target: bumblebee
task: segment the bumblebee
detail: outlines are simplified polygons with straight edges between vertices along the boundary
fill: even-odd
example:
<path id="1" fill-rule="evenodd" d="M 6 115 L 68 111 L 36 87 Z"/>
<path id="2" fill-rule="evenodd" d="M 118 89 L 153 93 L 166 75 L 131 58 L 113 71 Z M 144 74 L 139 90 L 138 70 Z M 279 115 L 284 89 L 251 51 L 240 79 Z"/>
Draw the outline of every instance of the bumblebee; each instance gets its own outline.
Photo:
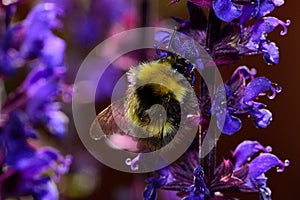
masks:
<path id="1" fill-rule="evenodd" d="M 181 124 L 185 122 L 188 116 L 181 116 L 187 109 L 193 110 L 197 105 L 182 105 L 186 103 L 194 92 L 193 88 L 198 73 L 194 65 L 187 61 L 187 60 L 167 51 L 160 52 L 159 58 L 149 62 L 142 63 L 136 67 L 131 68 L 127 73 L 129 84 L 125 97 L 114 102 L 99 114 L 93 122 L 90 132 L 93 132 L 96 125 L 100 125 L 105 137 L 113 134 L 130 135 L 137 141 L 137 146 L 140 152 L 145 152 L 158 150 L 167 144 L 173 139 Z"/>

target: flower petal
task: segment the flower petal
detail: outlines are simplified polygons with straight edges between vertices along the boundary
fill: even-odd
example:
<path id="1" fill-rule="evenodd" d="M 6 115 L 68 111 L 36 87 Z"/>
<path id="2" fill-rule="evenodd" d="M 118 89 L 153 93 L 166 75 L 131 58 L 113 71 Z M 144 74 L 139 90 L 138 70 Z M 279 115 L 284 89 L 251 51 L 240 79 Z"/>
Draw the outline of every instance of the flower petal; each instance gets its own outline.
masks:
<path id="1" fill-rule="evenodd" d="M 56 185 L 53 181 L 46 177 L 47 178 L 42 178 L 37 180 L 33 180 L 32 185 L 33 187 L 31 188 L 34 199 L 41 200 L 58 200 L 59 198 L 59 193 Z M 27 189 L 30 190 L 30 188 Z"/>
<path id="2" fill-rule="evenodd" d="M 274 42 L 269 42 L 271 43 L 266 42 L 262 44 L 262 50 L 264 57 L 265 61 L 270 64 L 278 64 L 279 62 L 279 49 Z"/>
<path id="3" fill-rule="evenodd" d="M 60 106 L 54 103 L 52 104 L 51 104 L 46 108 L 45 113 L 47 126 L 50 132 L 56 136 L 59 137 L 64 137 L 67 131 L 69 120 L 67 116 L 62 112 L 58 109 L 60 109 Z"/>
<path id="4" fill-rule="evenodd" d="M 268 0 L 265 0 L 261 2 L 258 6 L 257 11 L 254 16 L 255 19 L 258 19 L 264 16 L 265 16 L 270 13 L 275 9 L 275 5 L 273 4 L 274 3 Z"/>
<path id="5" fill-rule="evenodd" d="M 35 149 L 28 144 L 26 140 L 27 140 L 29 134 L 27 132 L 26 127 L 25 129 L 24 119 L 21 113 L 13 112 L 10 116 L 9 120 L 0 135 L 0 148 L 4 155 L 3 156 L 3 162 L 7 165 L 12 167 L 16 169 L 20 168 L 22 166 L 23 160 L 25 160 L 33 156 L 35 152 Z"/>
<path id="6" fill-rule="evenodd" d="M 265 39 L 266 35 L 267 34 L 271 32 L 279 25 L 280 25 L 285 29 L 280 33 L 283 34 L 287 32 L 287 26 L 288 26 L 290 22 L 288 21 L 285 23 L 275 17 L 265 17 L 263 18 L 262 18 L 255 23 L 252 28 L 252 35 L 251 40 L 255 43 L 260 43 L 258 42 L 262 39 Z"/>
<path id="7" fill-rule="evenodd" d="M 260 200 L 271 200 L 271 190 L 265 185 L 261 186 L 259 188 L 260 197 Z"/>
<path id="8" fill-rule="evenodd" d="M 260 94 L 265 92 L 271 89 L 271 81 L 268 79 L 264 77 L 257 77 L 259 78 L 254 78 L 246 87 L 243 94 L 243 102 L 246 103 L 252 101 L 260 95 Z"/>
<path id="9" fill-rule="evenodd" d="M 243 6 L 242 10 L 242 14 L 240 18 L 240 21 L 239 21 L 242 26 L 249 21 L 252 15 L 252 13 L 254 9 L 254 5 L 246 5 L 244 6 Z"/>
<path id="10" fill-rule="evenodd" d="M 265 109 L 259 109 L 261 110 L 256 110 L 253 112 L 252 113 L 252 117 L 255 124 L 258 128 L 265 128 L 269 125 L 272 120 L 272 114 L 269 110 Z"/>
<path id="11" fill-rule="evenodd" d="M 60 28 L 62 25 L 60 21 L 58 19 L 64 15 L 64 11 L 61 7 L 61 6 L 55 3 L 45 2 L 46 3 L 41 3 L 34 7 L 32 11 L 29 14 L 26 19 L 26 23 L 30 26 L 39 24 L 44 26 L 44 28 L 52 29 L 56 28 Z"/>
<path id="12" fill-rule="evenodd" d="M 45 62 L 46 62 L 49 67 L 58 67 L 62 65 L 64 60 L 65 46 L 66 46 L 65 42 L 61 38 L 57 37 L 52 34 L 48 34 L 50 35 L 45 39 L 44 44 L 44 46 L 41 53 Z"/>
<path id="13" fill-rule="evenodd" d="M 285 163 L 281 161 L 278 157 L 270 153 L 263 153 L 261 154 L 249 163 L 249 171 L 248 178 L 250 179 L 254 179 L 265 173 L 272 168 L 279 165 L 281 166 L 280 172 L 285 170 L 283 169 L 288 166 L 288 164 L 287 162 Z M 279 171 L 278 169 L 277 171 Z"/>
<path id="14" fill-rule="evenodd" d="M 155 41 L 158 42 L 158 46 L 160 46 L 160 44 L 168 45 L 168 44 L 170 37 L 170 33 L 166 31 L 159 31 L 155 33 L 154 38 Z"/>
<path id="15" fill-rule="evenodd" d="M 273 2 L 275 6 L 282 6 L 284 4 L 284 0 L 272 0 L 272 2 Z"/>
<path id="16" fill-rule="evenodd" d="M 217 17 L 226 22 L 231 22 L 232 20 L 237 18 L 241 16 L 242 12 L 238 7 L 237 5 L 233 4 L 231 0 L 213 0 L 213 8 L 217 16 Z"/>
<path id="17" fill-rule="evenodd" d="M 235 161 L 234 168 L 235 169 L 237 169 L 241 167 L 247 162 L 248 158 L 250 158 L 255 154 L 260 151 L 267 152 L 266 148 L 259 143 L 258 141 L 253 141 L 247 140 L 245 141 L 244 141 L 238 145 L 232 155 Z"/>
<path id="18" fill-rule="evenodd" d="M 227 110 L 225 120 L 222 120 L 223 116 L 222 114 L 217 114 L 217 119 L 218 117 L 217 124 L 218 128 L 223 132 L 221 133 L 228 135 L 232 135 L 241 129 L 241 121 L 240 119 L 229 114 L 229 113 Z"/>
<path id="19" fill-rule="evenodd" d="M 157 195 L 156 186 L 155 188 L 153 184 L 148 184 L 145 189 L 143 195 L 144 200 L 155 200 Z"/>
<path id="20" fill-rule="evenodd" d="M 34 122 L 38 122 L 44 114 L 44 112 L 43 108 L 49 103 L 54 100 L 59 93 L 59 88 L 57 83 L 50 79 L 51 80 L 41 80 L 39 81 L 28 89 L 28 96 L 30 97 L 30 101 L 29 99 L 26 109 L 27 114 L 28 113 L 30 119 Z"/>

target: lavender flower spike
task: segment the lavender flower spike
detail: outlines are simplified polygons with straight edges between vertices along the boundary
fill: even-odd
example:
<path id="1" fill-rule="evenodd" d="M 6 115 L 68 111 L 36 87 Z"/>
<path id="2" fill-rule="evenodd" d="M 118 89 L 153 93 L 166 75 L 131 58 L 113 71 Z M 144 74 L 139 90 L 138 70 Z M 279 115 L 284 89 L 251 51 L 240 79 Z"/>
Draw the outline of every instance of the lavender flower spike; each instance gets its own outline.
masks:
<path id="1" fill-rule="evenodd" d="M 62 157 L 57 150 L 50 148 L 45 148 L 37 149 L 31 146 L 26 140 L 30 137 L 35 137 L 34 133 L 29 128 L 25 116 L 20 113 L 12 113 L 10 118 L 0 135 L 0 152 L 3 157 L 2 162 L 0 167 L 3 172 L 0 176 L 0 197 L 6 199 L 6 198 L 15 197 L 17 198 L 30 195 L 35 199 L 48 200 L 58 200 L 58 191 L 54 182 L 58 180 L 60 176 L 68 172 L 69 167 L 71 163 L 71 156 Z"/>

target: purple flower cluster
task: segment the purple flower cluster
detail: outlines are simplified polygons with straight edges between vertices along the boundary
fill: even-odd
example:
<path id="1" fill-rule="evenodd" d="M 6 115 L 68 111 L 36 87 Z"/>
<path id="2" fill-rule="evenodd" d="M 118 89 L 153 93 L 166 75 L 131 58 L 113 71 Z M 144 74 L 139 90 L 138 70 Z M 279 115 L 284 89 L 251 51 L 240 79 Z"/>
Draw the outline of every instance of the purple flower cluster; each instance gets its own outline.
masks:
<path id="1" fill-rule="evenodd" d="M 281 35 L 287 34 L 287 26 L 291 23 L 288 19 L 286 23 L 278 19 L 267 15 L 273 11 L 275 7 L 283 5 L 285 1 L 277 0 L 188 0 L 187 5 L 190 17 L 188 21 L 173 17 L 173 19 L 180 24 L 179 32 L 180 37 L 174 36 L 170 47 L 178 54 L 188 59 L 193 65 L 202 70 L 206 68 L 205 58 L 200 56 L 199 45 L 207 50 L 217 66 L 231 64 L 240 60 L 241 56 L 245 55 L 262 54 L 267 64 L 277 64 L 279 60 L 279 50 L 275 43 L 268 40 L 266 36 L 280 24 L 283 28 Z M 271 147 L 265 147 L 258 142 L 246 140 L 237 146 L 230 158 L 225 160 L 216 168 L 204 159 L 200 161 L 198 151 L 192 147 L 183 156 L 182 160 L 156 172 L 156 175 L 147 179 L 147 185 L 144 192 L 144 200 L 156 200 L 157 189 L 177 191 L 177 196 L 186 200 L 201 200 L 208 199 L 215 200 L 236 199 L 226 193 L 231 192 L 259 192 L 261 200 L 271 200 L 271 191 L 267 186 L 265 173 L 272 168 L 278 166 L 277 172 L 282 172 L 289 164 L 288 159 L 284 162 L 271 152 Z M 223 134 L 232 135 L 240 130 L 242 125 L 242 119 L 251 117 L 256 127 L 261 128 L 266 128 L 272 119 L 272 114 L 263 103 L 259 102 L 258 98 L 264 96 L 273 99 L 281 91 L 281 87 L 264 76 L 256 77 L 256 69 L 249 69 L 245 66 L 240 66 L 234 72 L 231 78 L 217 88 L 212 98 L 207 97 L 205 87 L 201 87 L 202 93 L 199 100 L 199 105 L 202 113 L 209 113 L 200 117 L 205 118 L 204 122 L 198 124 L 201 128 L 200 136 L 206 129 L 206 125 L 210 120 L 211 115 L 217 117 L 217 125 Z M 160 44 L 169 45 L 171 37 L 170 33 L 160 31 L 156 34 L 155 39 Z M 207 19 L 201 7 L 211 8 Z M 205 167 L 212 167 L 213 174 L 205 174 Z M 203 107 L 207 101 L 212 103 Z M 180 43 L 181 36 L 185 42 Z M 187 40 L 188 36 L 194 40 Z M 178 2 L 174 0 L 170 4 Z M 221 26 L 222 21 L 225 25 Z"/>
<path id="2" fill-rule="evenodd" d="M 256 72 L 254 69 L 250 70 L 247 67 L 243 66 L 236 69 L 231 78 L 231 79 L 217 89 L 213 102 L 212 109 L 212 114 L 217 116 L 218 120 L 218 126 L 222 131 L 225 134 L 231 135 L 240 130 L 241 126 L 241 121 L 239 117 L 246 117 L 251 116 L 257 128 L 266 128 L 269 124 L 272 119 L 272 113 L 266 109 L 266 105 L 262 103 L 254 101 L 260 96 L 266 95 L 269 90 L 272 94 L 267 96 L 271 99 L 275 98 L 276 94 L 281 91 L 281 87 L 273 83 L 268 79 L 264 77 L 254 77 Z M 222 104 L 224 99 L 226 99 L 227 108 L 225 115 L 225 120 L 221 117 L 224 116 L 223 109 L 219 108 Z M 224 94 L 219 91 L 223 91 L 224 88 L 227 97 L 223 97 Z"/>
<path id="3" fill-rule="evenodd" d="M 34 7 L 23 21 L 11 24 L 11 19 L 12 9 L 18 6 L 18 2 L 8 5 L 3 5 L 3 9 L 6 13 L 5 18 L 6 26 L 1 33 L 0 44 L 0 73 L 3 80 L 14 78 L 20 67 L 24 68 L 27 74 L 26 79 L 10 93 L 1 108 L 0 145 L 0 199 L 13 198 L 18 198 L 24 196 L 31 196 L 35 199 L 53 200 L 58 199 L 59 194 L 55 182 L 59 181 L 60 176 L 68 172 L 69 167 L 71 163 L 71 156 L 61 156 L 58 150 L 48 147 L 42 147 L 38 148 L 32 141 L 37 140 L 39 136 L 38 130 L 43 129 L 57 137 L 62 137 L 67 133 L 68 119 L 65 113 L 61 110 L 63 102 L 69 102 L 71 93 L 70 87 L 64 81 L 64 76 L 67 68 L 64 62 L 64 57 L 66 45 L 64 40 L 54 34 L 52 30 L 63 27 L 60 19 L 64 14 L 64 10 L 59 3 L 44 1 L 39 3 Z"/>
<path id="4" fill-rule="evenodd" d="M 247 140 L 238 145 L 229 159 L 225 160 L 215 169 L 214 176 L 212 179 L 208 179 L 205 175 L 202 168 L 199 163 L 198 155 L 198 151 L 190 151 L 185 154 L 182 162 L 171 165 L 161 170 L 157 171 L 157 176 L 150 177 L 146 181 L 148 184 L 144 192 L 144 200 L 155 200 L 157 195 L 157 189 L 159 188 L 167 190 L 176 191 L 178 196 L 185 200 L 202 200 L 206 199 L 215 200 L 235 199 L 226 195 L 227 192 L 239 191 L 248 192 L 260 192 L 261 198 L 263 200 L 269 200 L 271 193 L 266 184 L 267 179 L 265 173 L 272 168 L 278 166 L 277 172 L 283 172 L 285 168 L 289 165 L 289 161 L 287 160 L 283 162 L 278 157 L 271 153 L 271 147 L 264 147 L 259 142 Z M 218 192 L 222 192 L 224 196 L 217 196 Z"/>
<path id="5" fill-rule="evenodd" d="M 212 1 L 207 0 L 203 1 L 189 1 L 188 5 L 190 16 L 189 22 L 177 18 L 173 18 L 181 24 L 181 31 L 197 40 L 203 47 L 206 39 L 207 19 L 201 8 L 200 9 L 197 5 L 203 6 L 203 4 L 208 5 L 212 3 L 212 8 L 219 19 L 229 23 L 222 28 L 219 39 L 211 50 L 211 54 L 214 58 L 215 63 L 218 65 L 227 65 L 238 61 L 240 56 L 244 55 L 263 54 L 265 61 L 269 64 L 278 64 L 279 60 L 279 50 L 275 43 L 268 40 L 267 38 L 267 34 L 273 31 L 279 24 L 285 30 L 281 31 L 281 35 L 285 35 L 287 32 L 287 27 L 291 24 L 290 20 L 283 22 L 275 17 L 267 16 L 276 6 L 282 5 L 285 1 L 257 0 L 254 1 L 250 0 L 239 1 L 223 0 L 216 0 Z M 248 25 L 248 22 L 253 19 L 255 20 L 253 25 Z"/>
<path id="6" fill-rule="evenodd" d="M 1 154 L 1 161 L 0 190 L 1 198 L 18 197 L 32 195 L 35 199 L 52 200 L 58 199 L 58 191 L 54 181 L 58 181 L 61 175 L 66 173 L 71 163 L 71 157 L 69 156 L 64 157 L 60 155 L 58 151 L 54 149 L 45 147 L 37 149 L 30 145 L 29 140 L 32 139 L 36 139 L 37 135 L 32 129 L 25 126 L 30 124 L 26 121 L 26 117 L 20 113 L 15 112 L 11 114 L 6 126 L 1 131 L 0 140 Z"/>

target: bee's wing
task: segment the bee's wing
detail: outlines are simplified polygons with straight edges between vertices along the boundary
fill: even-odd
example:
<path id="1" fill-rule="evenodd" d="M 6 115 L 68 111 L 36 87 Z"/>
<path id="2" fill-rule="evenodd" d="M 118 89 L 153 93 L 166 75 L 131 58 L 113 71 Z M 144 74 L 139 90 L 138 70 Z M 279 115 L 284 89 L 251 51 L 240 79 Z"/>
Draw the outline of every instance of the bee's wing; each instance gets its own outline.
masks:
<path id="1" fill-rule="evenodd" d="M 125 110 L 124 106 L 125 98 L 122 98 L 114 102 L 101 112 L 99 113 L 93 122 L 90 128 L 90 135 L 93 139 L 97 140 L 103 138 L 101 137 L 106 136 L 114 134 L 119 134 L 123 135 L 129 133 L 128 128 L 128 123 L 125 114 Z"/>

